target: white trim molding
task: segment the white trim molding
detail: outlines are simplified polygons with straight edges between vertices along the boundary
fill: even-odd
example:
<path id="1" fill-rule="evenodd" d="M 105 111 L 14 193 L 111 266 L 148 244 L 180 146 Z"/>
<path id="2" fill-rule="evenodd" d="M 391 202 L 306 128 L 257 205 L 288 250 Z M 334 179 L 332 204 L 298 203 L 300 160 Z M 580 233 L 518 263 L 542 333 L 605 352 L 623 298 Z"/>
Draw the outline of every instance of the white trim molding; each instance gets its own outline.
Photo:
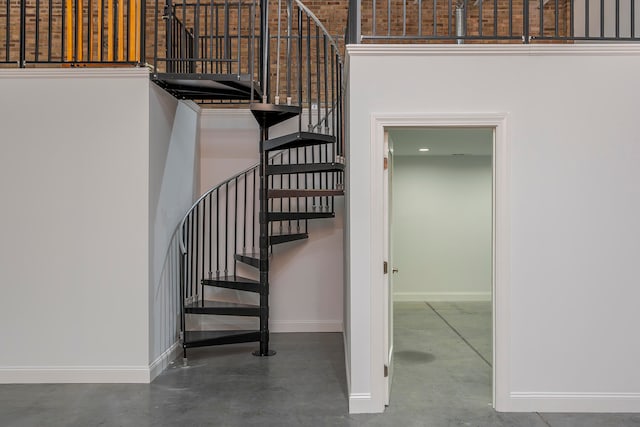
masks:
<path id="1" fill-rule="evenodd" d="M 14 366 L 12 367 L 0 367 L 0 384 L 19 384 L 56 383 L 150 383 L 150 373 L 149 366 L 28 366 Z"/>
<path id="2" fill-rule="evenodd" d="M 574 392 L 510 392 L 510 411 L 517 412 L 579 412 L 636 413 L 640 412 L 640 393 Z"/>
<path id="3" fill-rule="evenodd" d="M 491 296 L 491 292 L 395 292 L 393 296 L 394 301 L 399 302 L 488 302 L 492 300 Z"/>
<path id="4" fill-rule="evenodd" d="M 371 393 L 349 393 L 349 413 L 352 414 L 371 413 L 372 401 L 372 397 Z"/>
<path id="5" fill-rule="evenodd" d="M 176 359 L 179 355 L 182 349 L 180 342 L 176 342 L 171 346 L 150 364 L 149 368 L 149 372 L 150 382 L 152 381 L 166 369 L 172 361 Z"/>
<path id="6" fill-rule="evenodd" d="M 508 410 L 511 401 L 509 392 L 510 382 L 510 255 L 510 140 L 508 128 L 508 114 L 499 112 L 439 113 L 372 113 L 371 118 L 371 141 L 369 178 L 370 186 L 370 208 L 371 216 L 370 231 L 371 305 L 370 315 L 371 349 L 371 395 L 367 412 L 381 412 L 384 408 L 384 380 L 382 367 L 386 356 L 384 346 L 385 327 L 383 322 L 384 312 L 384 274 L 380 266 L 384 261 L 383 240 L 383 167 L 385 130 L 395 127 L 486 127 L 495 129 L 493 153 L 493 281 L 492 285 L 493 305 L 493 385 L 494 389 L 493 406 L 498 411 Z M 350 396 L 350 407 L 363 408 L 364 402 L 363 398 L 352 404 L 354 399 Z"/>
<path id="7" fill-rule="evenodd" d="M 553 55 L 566 56 L 587 56 L 592 55 L 623 56 L 640 54 L 640 46 L 632 44 L 610 44 L 524 44 L 520 45 L 508 44 L 464 44 L 460 45 L 448 44 L 355 44 L 347 45 L 348 56 L 439 56 L 476 55 L 539 56 L 549 56 Z"/>
<path id="8" fill-rule="evenodd" d="M 9 79 L 18 78 L 22 79 L 35 78 L 41 79 L 46 78 L 55 79 L 68 78 L 142 78 L 149 79 L 150 72 L 147 68 L 141 67 L 135 67 L 112 68 L 28 68 L 6 69 L 0 69 L 0 79 Z"/>
<path id="9" fill-rule="evenodd" d="M 270 320 L 270 332 L 275 333 L 306 332 L 324 332 L 339 333 L 343 332 L 343 324 L 342 320 Z"/>

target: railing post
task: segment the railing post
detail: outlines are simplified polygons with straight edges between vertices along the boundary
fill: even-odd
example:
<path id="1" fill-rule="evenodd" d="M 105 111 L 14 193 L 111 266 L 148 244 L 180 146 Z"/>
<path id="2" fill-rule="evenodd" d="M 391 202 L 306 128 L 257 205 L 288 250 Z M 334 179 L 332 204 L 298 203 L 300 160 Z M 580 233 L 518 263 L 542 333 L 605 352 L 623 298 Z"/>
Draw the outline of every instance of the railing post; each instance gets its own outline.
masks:
<path id="1" fill-rule="evenodd" d="M 261 71 L 260 80 L 263 93 L 263 101 L 264 103 L 268 102 L 270 94 L 269 91 L 269 60 L 270 62 L 269 53 L 270 48 L 269 31 L 269 15 L 268 10 L 269 4 L 269 0 L 260 0 L 261 9 L 260 14 L 261 19 L 260 38 L 259 42 L 260 52 L 260 69 Z"/>
<path id="2" fill-rule="evenodd" d="M 173 48 L 173 9 L 172 0 L 167 0 L 165 6 L 164 17 L 166 24 L 166 47 L 165 45 L 166 53 L 166 72 L 170 73 L 175 72 L 175 63 L 172 56 L 174 51 Z M 157 39 L 155 43 L 158 43 Z"/>
<path id="3" fill-rule="evenodd" d="M 26 6 L 26 0 L 21 0 L 20 3 L 20 45 L 19 43 L 20 48 L 19 67 L 24 69 L 26 66 Z M 6 43 L 9 43 L 8 39 Z"/>
<path id="4" fill-rule="evenodd" d="M 347 38 L 348 36 L 347 44 L 356 44 L 360 43 L 361 37 L 361 0 L 349 0 L 348 21 L 348 31 Z"/>
<path id="5" fill-rule="evenodd" d="M 140 22 L 138 30 L 139 32 L 139 49 L 138 53 L 139 57 L 138 60 L 140 65 L 143 66 L 146 64 L 146 24 L 146 0 L 140 0 L 140 17 L 139 15 Z"/>
<path id="6" fill-rule="evenodd" d="M 523 43 L 527 45 L 530 41 L 530 34 L 529 11 L 529 0 L 523 0 Z M 540 12 L 543 13 L 543 11 Z"/>

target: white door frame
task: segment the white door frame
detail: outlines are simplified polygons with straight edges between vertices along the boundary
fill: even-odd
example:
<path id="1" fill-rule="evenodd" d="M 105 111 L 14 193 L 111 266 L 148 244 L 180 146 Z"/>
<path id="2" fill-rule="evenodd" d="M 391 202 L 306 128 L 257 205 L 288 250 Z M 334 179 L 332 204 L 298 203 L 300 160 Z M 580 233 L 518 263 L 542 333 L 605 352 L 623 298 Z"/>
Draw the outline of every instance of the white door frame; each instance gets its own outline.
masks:
<path id="1" fill-rule="evenodd" d="M 371 202 L 371 233 L 370 260 L 372 268 L 371 275 L 371 360 L 372 379 L 371 399 L 375 406 L 382 407 L 385 397 L 385 389 L 384 366 L 386 354 L 384 335 L 388 333 L 385 329 L 385 276 L 383 272 L 384 252 L 384 198 L 383 165 L 385 152 L 384 141 L 385 129 L 396 127 L 490 127 L 495 129 L 493 148 L 493 279 L 492 283 L 493 309 L 493 407 L 499 411 L 508 409 L 510 374 L 510 233 L 509 191 L 510 169 L 509 141 L 507 122 L 508 116 L 504 113 L 446 113 L 428 114 L 406 113 L 374 113 L 371 117 L 371 148 L 370 152 Z"/>

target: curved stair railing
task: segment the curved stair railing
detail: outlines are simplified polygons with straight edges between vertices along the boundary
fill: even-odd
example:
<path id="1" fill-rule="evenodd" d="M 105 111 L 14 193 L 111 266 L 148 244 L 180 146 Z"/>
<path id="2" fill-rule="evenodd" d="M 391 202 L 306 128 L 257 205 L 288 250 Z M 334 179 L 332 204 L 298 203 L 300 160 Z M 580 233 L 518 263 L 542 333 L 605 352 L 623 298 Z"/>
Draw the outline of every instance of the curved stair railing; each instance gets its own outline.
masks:
<path id="1" fill-rule="evenodd" d="M 307 226 L 309 220 L 335 217 L 335 197 L 343 195 L 344 152 L 342 59 L 338 45 L 311 11 L 298 0 L 264 0 L 260 2 L 259 75 L 257 81 L 251 81 L 250 108 L 260 127 L 260 162 L 224 181 L 201 196 L 186 214 L 180 226 L 180 318 L 181 336 L 185 359 L 187 348 L 245 342 L 260 342 L 260 349 L 253 354 L 264 356 L 273 354 L 269 347 L 269 268 L 271 248 L 275 245 L 309 238 Z M 189 321 L 191 315 L 246 316 L 258 318 L 260 326 L 255 330 L 205 330 Z M 245 304 L 257 300 L 249 297 L 238 302 L 219 301 L 212 297 L 216 292 L 209 289 L 227 289 L 259 295 L 259 304 Z M 270 128 L 287 120 L 293 132 L 274 138 L 269 137 Z M 228 101 L 227 93 L 220 98 Z"/>

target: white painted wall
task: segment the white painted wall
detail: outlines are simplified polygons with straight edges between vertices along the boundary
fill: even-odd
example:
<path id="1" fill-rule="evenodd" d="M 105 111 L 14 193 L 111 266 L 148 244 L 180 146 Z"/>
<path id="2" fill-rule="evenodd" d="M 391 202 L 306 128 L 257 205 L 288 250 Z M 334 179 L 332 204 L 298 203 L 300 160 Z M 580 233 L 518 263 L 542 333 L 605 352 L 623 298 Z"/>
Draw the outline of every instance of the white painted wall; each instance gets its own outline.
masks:
<path id="1" fill-rule="evenodd" d="M 149 268 L 150 284 L 149 288 L 150 340 L 149 345 L 151 373 L 152 378 L 163 370 L 174 357 L 176 352 L 180 349 L 178 341 L 178 320 L 179 304 L 177 291 L 179 284 L 179 254 L 178 237 L 175 232 L 184 215 L 191 206 L 198 192 L 199 172 L 199 154 L 198 150 L 199 130 L 199 106 L 189 101 L 179 101 L 152 83 L 149 92 L 149 244 L 150 251 Z"/>
<path id="2" fill-rule="evenodd" d="M 309 239 L 275 246 L 270 266 L 270 328 L 272 332 L 342 332 L 343 318 L 343 199 L 336 198 L 336 218 L 309 221 Z M 257 163 L 258 157 L 259 127 L 249 110 L 203 110 L 201 119 L 200 136 L 201 153 L 200 164 L 201 173 L 200 192 L 204 192 L 233 175 Z M 252 327 L 258 324 L 256 319 L 234 318 L 230 319 L 208 319 L 203 325 L 220 328 Z M 215 290 L 216 297 L 232 301 L 257 302 L 256 296 L 230 290 Z M 290 121 L 271 128 L 270 136 L 275 137 L 295 130 L 297 122 Z M 241 274 L 250 277 L 257 272 L 253 268 L 239 266 Z"/>
<path id="3" fill-rule="evenodd" d="M 0 127 L 2 134 L 0 162 L 0 193 L 3 199 L 0 228 L 0 382 L 145 382 L 149 380 L 149 198 L 148 193 L 149 165 L 148 71 L 143 69 L 71 69 L 63 70 L 21 69 L 0 71 Z"/>
<path id="4" fill-rule="evenodd" d="M 637 119 L 640 88 L 635 70 L 640 69 L 640 49 L 631 45 L 569 46 L 364 46 L 349 47 L 349 101 L 350 129 L 348 153 L 349 177 L 349 254 L 351 262 L 348 289 L 350 296 L 350 398 L 352 411 L 383 411 L 377 366 L 373 368 L 375 335 L 384 331 L 372 330 L 372 274 L 379 274 L 380 266 L 369 263 L 371 246 L 381 244 L 382 234 L 372 235 L 371 224 L 377 214 L 371 212 L 372 197 L 382 189 L 382 180 L 371 176 L 371 113 L 507 113 L 510 175 L 503 177 L 509 180 L 511 228 L 509 326 L 506 386 L 499 411 L 640 411 L 640 370 L 636 369 L 640 353 L 640 342 L 629 337 L 629 328 L 639 323 L 640 275 L 636 266 L 640 250 L 640 192 L 639 145 L 640 123 Z"/>
<path id="5" fill-rule="evenodd" d="M 392 210 L 393 255 L 394 267 L 399 270 L 394 276 L 394 300 L 399 301 L 473 301 L 491 299 L 492 179 L 491 156 L 441 156 L 415 155 L 415 156 L 393 156 L 393 195 Z"/>

